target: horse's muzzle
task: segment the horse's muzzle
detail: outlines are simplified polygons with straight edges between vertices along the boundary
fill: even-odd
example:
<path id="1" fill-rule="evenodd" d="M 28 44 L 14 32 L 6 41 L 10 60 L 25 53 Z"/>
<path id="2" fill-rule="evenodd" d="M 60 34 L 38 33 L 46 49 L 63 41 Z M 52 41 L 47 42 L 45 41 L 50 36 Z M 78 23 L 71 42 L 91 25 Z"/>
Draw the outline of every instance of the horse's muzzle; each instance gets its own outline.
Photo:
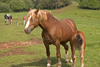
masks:
<path id="1" fill-rule="evenodd" d="M 31 30 L 31 28 L 26 28 L 28 29 L 24 29 L 24 30 L 26 34 L 30 34 Z"/>

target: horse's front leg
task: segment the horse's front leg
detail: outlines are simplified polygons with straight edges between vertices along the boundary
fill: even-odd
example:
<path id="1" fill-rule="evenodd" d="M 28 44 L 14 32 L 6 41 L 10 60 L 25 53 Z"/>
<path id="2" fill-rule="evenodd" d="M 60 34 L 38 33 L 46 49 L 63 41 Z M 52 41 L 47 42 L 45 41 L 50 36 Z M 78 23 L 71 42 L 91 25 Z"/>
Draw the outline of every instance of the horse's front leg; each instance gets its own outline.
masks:
<path id="1" fill-rule="evenodd" d="M 46 50 L 46 54 L 48 59 L 47 63 L 47 67 L 50 67 L 51 65 L 50 55 L 49 44 L 45 42 L 44 43 Z"/>
<path id="2" fill-rule="evenodd" d="M 60 41 L 58 40 L 56 40 L 56 49 L 58 61 L 58 67 L 61 67 L 61 63 L 60 56 L 61 58 L 60 49 Z"/>

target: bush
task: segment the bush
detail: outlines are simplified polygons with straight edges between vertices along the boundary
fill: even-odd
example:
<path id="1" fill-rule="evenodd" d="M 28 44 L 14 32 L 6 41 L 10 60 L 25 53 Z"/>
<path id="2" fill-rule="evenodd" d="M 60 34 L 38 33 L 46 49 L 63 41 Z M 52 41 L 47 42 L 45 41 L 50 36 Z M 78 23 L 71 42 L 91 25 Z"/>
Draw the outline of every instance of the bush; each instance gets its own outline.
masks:
<path id="1" fill-rule="evenodd" d="M 61 1 L 63 4 L 63 6 L 66 6 L 72 3 L 72 0 L 61 0 Z"/>
<path id="2" fill-rule="evenodd" d="M 30 8 L 34 8 L 34 4 L 33 4 L 32 0 L 24 0 L 25 4 L 25 6 L 24 10 L 29 10 Z"/>
<path id="3" fill-rule="evenodd" d="M 96 0 L 80 0 L 79 6 L 82 8 L 86 8 L 93 9 L 100 9 L 100 3 Z"/>
<path id="4" fill-rule="evenodd" d="M 10 4 L 11 9 L 16 12 L 22 11 L 25 7 L 25 2 L 22 0 L 11 0 L 9 6 Z"/>
<path id="5" fill-rule="evenodd" d="M 52 9 L 59 8 L 63 6 L 65 6 L 71 3 L 71 0 L 35 0 L 34 5 L 35 8 L 48 9 Z"/>
<path id="6" fill-rule="evenodd" d="M 11 12 L 11 10 L 9 4 L 4 3 L 0 2 L 0 12 Z"/>
<path id="7" fill-rule="evenodd" d="M 7 4 L 5 5 L 9 8 L 5 8 L 8 9 L 9 9 L 10 12 L 12 8 L 12 11 L 17 12 L 22 11 L 26 11 L 30 9 L 31 8 L 36 8 L 47 9 L 51 9 L 60 8 L 68 5 L 73 1 L 71 0 L 0 0 L 2 2 Z M 0 8 L 1 10 L 2 12 L 2 8 Z M 9 2 L 9 5 L 6 5 L 8 4 Z M 6 11 L 8 10 L 4 10 Z M 3 4 L 0 4 L 1 5 Z M 4 6 L 2 6 L 2 7 L 3 7 Z M 9 6 L 10 6 L 11 7 L 9 7 Z M 10 8 L 11 8 L 11 9 L 10 10 Z"/>
<path id="8" fill-rule="evenodd" d="M 37 0 L 34 2 L 35 8 L 48 9 L 56 8 L 55 7 L 56 3 L 55 5 L 55 0 L 43 0 L 45 1 L 39 0 Z"/>
<path id="9" fill-rule="evenodd" d="M 8 3 L 12 0 L 1 0 L 1 2 L 8 4 L 10 4 Z"/>

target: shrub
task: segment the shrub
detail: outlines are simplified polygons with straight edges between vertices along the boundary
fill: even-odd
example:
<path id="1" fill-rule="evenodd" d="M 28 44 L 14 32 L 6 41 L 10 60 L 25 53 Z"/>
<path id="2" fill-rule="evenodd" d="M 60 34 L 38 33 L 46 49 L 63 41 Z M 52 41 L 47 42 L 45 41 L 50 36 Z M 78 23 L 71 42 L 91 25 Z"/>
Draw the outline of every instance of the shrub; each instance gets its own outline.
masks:
<path id="1" fill-rule="evenodd" d="M 11 10 L 9 4 L 4 3 L 0 2 L 0 12 L 11 12 Z"/>
<path id="2" fill-rule="evenodd" d="M 82 8 L 86 8 L 93 9 L 99 9 L 100 7 L 100 2 L 99 4 L 98 0 L 80 0 L 79 6 Z"/>
<path id="3" fill-rule="evenodd" d="M 25 4 L 25 6 L 24 10 L 29 10 L 30 8 L 34 8 L 34 4 L 33 4 L 32 0 L 24 0 Z"/>
<path id="4" fill-rule="evenodd" d="M 22 11 L 25 7 L 25 2 L 22 0 L 11 0 L 9 6 L 10 4 L 11 9 L 16 12 Z"/>
<path id="5" fill-rule="evenodd" d="M 34 5 L 35 9 L 36 8 L 49 9 L 53 9 L 63 7 L 61 6 L 65 6 L 71 3 L 71 0 L 35 0 Z"/>
<path id="6" fill-rule="evenodd" d="M 61 1 L 63 4 L 63 6 L 66 6 L 72 3 L 72 0 L 61 0 Z"/>
<path id="7" fill-rule="evenodd" d="M 12 0 L 0 0 L 2 2 L 7 4 Z"/>

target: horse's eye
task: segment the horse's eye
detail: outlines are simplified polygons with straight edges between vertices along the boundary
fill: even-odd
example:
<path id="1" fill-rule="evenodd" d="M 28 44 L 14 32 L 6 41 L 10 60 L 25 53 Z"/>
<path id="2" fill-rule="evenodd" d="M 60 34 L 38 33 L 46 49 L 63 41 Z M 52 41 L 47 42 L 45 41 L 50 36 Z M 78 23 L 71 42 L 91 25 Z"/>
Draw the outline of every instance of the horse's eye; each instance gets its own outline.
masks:
<path id="1" fill-rule="evenodd" d="M 34 20 L 36 19 L 31 19 L 32 22 L 36 21 Z"/>

